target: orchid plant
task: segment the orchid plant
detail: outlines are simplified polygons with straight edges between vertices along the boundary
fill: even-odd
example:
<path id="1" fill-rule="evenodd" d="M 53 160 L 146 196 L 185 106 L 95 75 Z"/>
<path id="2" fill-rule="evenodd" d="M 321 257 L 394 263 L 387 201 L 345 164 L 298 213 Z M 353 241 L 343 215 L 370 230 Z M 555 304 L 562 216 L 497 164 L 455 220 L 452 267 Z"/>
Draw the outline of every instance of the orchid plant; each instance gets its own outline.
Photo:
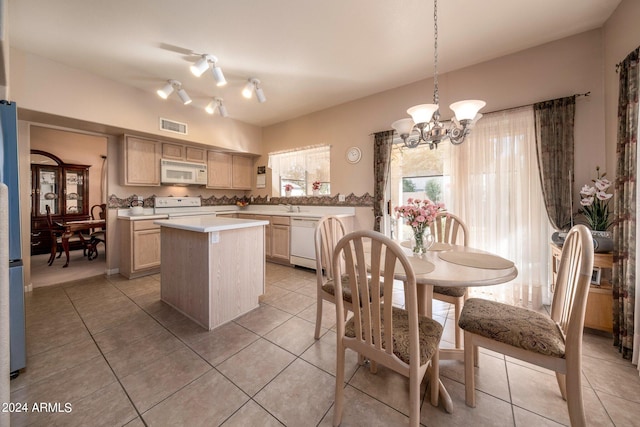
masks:
<path id="1" fill-rule="evenodd" d="M 584 216 L 592 230 L 599 231 L 606 231 L 611 224 L 609 217 L 609 208 L 608 204 L 613 194 L 606 191 L 611 185 L 611 182 L 605 178 L 606 173 L 600 174 L 600 169 L 597 165 L 596 170 L 597 179 L 593 180 L 594 186 L 587 185 L 583 186 L 580 192 L 582 197 L 581 202 L 582 208 L 577 211 Z"/>

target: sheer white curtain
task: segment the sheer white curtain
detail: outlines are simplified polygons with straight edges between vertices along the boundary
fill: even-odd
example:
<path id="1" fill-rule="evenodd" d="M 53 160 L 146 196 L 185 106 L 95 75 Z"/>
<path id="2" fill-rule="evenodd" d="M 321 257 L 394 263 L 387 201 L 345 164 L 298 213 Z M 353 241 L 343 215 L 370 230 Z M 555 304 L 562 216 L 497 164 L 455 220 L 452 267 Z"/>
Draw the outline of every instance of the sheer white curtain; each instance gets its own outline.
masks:
<path id="1" fill-rule="evenodd" d="M 462 217 L 470 231 L 470 246 L 496 254 L 513 261 L 519 272 L 517 279 L 505 285 L 470 288 L 471 294 L 537 309 L 549 303 L 548 288 L 550 277 L 550 255 L 549 242 L 552 231 L 548 222 L 541 191 L 536 156 L 533 107 L 525 107 L 483 115 L 463 144 L 452 148 L 447 174 L 451 175 L 451 191 L 447 192 L 445 202 L 448 210 Z"/>

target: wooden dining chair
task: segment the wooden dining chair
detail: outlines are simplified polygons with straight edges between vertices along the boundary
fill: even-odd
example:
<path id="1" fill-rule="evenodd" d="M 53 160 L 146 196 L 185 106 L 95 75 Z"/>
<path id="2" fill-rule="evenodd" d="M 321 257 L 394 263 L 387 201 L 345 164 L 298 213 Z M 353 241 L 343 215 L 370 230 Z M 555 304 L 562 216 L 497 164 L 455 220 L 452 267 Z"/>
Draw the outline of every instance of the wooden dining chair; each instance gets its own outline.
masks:
<path id="1" fill-rule="evenodd" d="M 466 404 L 475 408 L 475 372 L 477 347 L 482 347 L 555 371 L 561 395 L 567 402 L 571 426 L 586 426 L 582 394 L 582 375 L 581 362 L 583 329 L 586 305 L 593 268 L 594 254 L 591 233 L 584 225 L 576 225 L 568 232 L 562 251 L 552 303 L 550 316 L 524 308 L 487 300 L 471 298 L 466 301 L 460 320 L 460 326 L 464 331 L 465 385 Z"/>
<path id="2" fill-rule="evenodd" d="M 343 410 L 352 403 L 355 411 L 356 402 L 345 402 L 344 390 L 345 370 L 345 352 L 348 347 L 370 361 L 372 373 L 376 372 L 377 362 L 409 378 L 410 422 L 411 426 L 418 426 L 420 418 L 420 385 L 430 367 L 430 399 L 433 406 L 438 404 L 439 383 L 438 348 L 443 329 L 439 323 L 427 317 L 418 315 L 416 279 L 414 271 L 407 256 L 397 243 L 380 233 L 369 230 L 362 230 L 348 234 L 337 243 L 333 255 L 333 269 L 335 276 L 347 278 L 335 282 L 336 294 L 342 294 L 347 287 L 353 300 L 366 303 L 350 305 L 354 315 L 347 321 L 344 312 L 345 302 L 341 299 L 336 299 L 337 333 L 337 357 L 335 401 L 333 425 L 338 426 L 341 422 Z M 397 268 L 403 269 L 406 278 L 404 285 L 405 309 L 392 306 L 394 277 Z M 371 298 L 382 293 L 384 298 Z"/>
<path id="3" fill-rule="evenodd" d="M 106 251 L 106 231 L 104 226 L 92 228 L 90 235 L 90 239 L 88 244 L 89 248 L 89 252 L 88 257 L 90 260 L 98 257 L 97 245 L 100 243 L 103 243 Z M 103 219 L 101 220 L 106 220 L 106 204 L 96 204 L 91 207 L 90 211 L 92 220 Z"/>
<path id="4" fill-rule="evenodd" d="M 64 228 L 54 223 L 52 217 L 50 205 L 46 205 L 45 209 L 46 211 L 46 219 L 51 241 L 50 256 L 48 260 L 48 265 L 51 266 L 56 258 L 56 253 L 58 253 L 57 259 L 61 257 L 63 251 L 62 244 L 62 236 L 64 232 Z M 75 234 L 69 237 L 69 243 L 80 242 L 83 246 L 83 255 L 87 257 L 87 244 L 90 238 L 88 235 L 81 235 Z"/>
<path id="5" fill-rule="evenodd" d="M 430 227 L 431 232 L 436 242 L 468 246 L 468 229 L 462 220 L 458 217 L 452 214 L 445 212 L 439 212 Z M 454 305 L 455 317 L 455 348 L 461 348 L 463 332 L 458 325 L 462 308 L 468 296 L 468 291 L 467 287 L 452 287 L 434 286 L 433 293 L 433 298 L 437 300 L 449 303 Z"/>
<path id="6" fill-rule="evenodd" d="M 342 221 L 338 217 L 332 216 L 325 216 L 319 220 L 314 236 L 316 259 L 317 302 L 316 324 L 314 338 L 319 340 L 321 329 L 323 301 L 327 301 L 335 304 L 335 294 L 334 277 L 332 265 L 333 250 L 336 244 L 345 234 L 345 227 Z M 351 304 L 351 295 L 347 293 L 342 296 L 346 300 L 345 309 L 350 310 Z"/>

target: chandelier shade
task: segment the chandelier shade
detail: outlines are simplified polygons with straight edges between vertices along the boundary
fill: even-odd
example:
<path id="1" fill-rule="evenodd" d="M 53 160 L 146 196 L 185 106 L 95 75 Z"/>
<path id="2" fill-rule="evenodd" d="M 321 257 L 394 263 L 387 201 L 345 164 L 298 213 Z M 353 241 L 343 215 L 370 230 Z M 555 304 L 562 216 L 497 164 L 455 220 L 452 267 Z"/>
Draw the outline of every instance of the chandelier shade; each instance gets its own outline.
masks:
<path id="1" fill-rule="evenodd" d="M 422 143 L 428 144 L 433 150 L 441 142 L 448 139 L 454 145 L 461 144 L 470 132 L 474 124 L 482 116 L 478 111 L 487 104 L 481 100 L 467 100 L 455 102 L 449 106 L 456 116 L 452 122 L 440 122 L 438 79 L 438 36 L 437 13 L 437 0 L 434 0 L 434 88 L 432 104 L 422 104 L 411 107 L 406 111 L 412 118 L 396 120 L 391 126 L 396 131 L 407 147 L 412 148 L 416 147 Z"/>

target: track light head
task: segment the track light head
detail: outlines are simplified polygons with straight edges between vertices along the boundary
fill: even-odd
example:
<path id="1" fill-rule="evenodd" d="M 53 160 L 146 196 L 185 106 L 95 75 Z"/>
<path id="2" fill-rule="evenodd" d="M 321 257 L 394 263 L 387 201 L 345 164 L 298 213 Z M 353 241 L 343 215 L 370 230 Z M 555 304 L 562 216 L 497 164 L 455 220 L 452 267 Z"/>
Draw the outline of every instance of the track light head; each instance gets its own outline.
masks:
<path id="1" fill-rule="evenodd" d="M 215 98 L 218 104 L 218 110 L 220 115 L 224 118 L 228 117 L 228 112 L 225 105 L 223 103 L 223 99 L 221 98 Z"/>
<path id="2" fill-rule="evenodd" d="M 215 97 L 205 108 L 206 112 L 213 115 L 217 108 L 217 110 L 221 117 L 228 117 L 228 112 L 226 108 L 223 103 L 223 99 L 219 97 Z"/>
<path id="3" fill-rule="evenodd" d="M 250 99 L 252 96 L 254 89 L 254 79 L 249 79 L 242 91 L 242 96 L 248 99 Z"/>
<path id="4" fill-rule="evenodd" d="M 188 94 L 187 93 L 184 89 L 180 88 L 177 93 L 179 97 L 182 101 L 184 105 L 187 105 L 191 103 L 192 101 Z"/>
<path id="5" fill-rule="evenodd" d="M 215 109 L 217 105 L 216 101 L 214 100 L 210 101 L 205 108 L 205 111 L 209 114 L 213 115 L 215 113 Z"/>
<path id="6" fill-rule="evenodd" d="M 263 103 L 266 101 L 266 97 L 262 89 L 256 86 L 256 87 L 255 91 L 257 100 L 261 103 Z"/>
<path id="7" fill-rule="evenodd" d="M 217 86 L 223 86 L 227 84 L 227 82 L 221 69 L 214 61 L 212 69 L 212 73 L 217 84 Z"/>
<path id="8" fill-rule="evenodd" d="M 157 93 L 161 98 L 166 99 L 169 97 L 174 90 L 174 86 L 175 80 L 168 80 L 167 84 L 161 89 L 158 90 Z"/>
<path id="9" fill-rule="evenodd" d="M 209 68 L 209 60 L 208 55 L 201 55 L 201 58 L 194 64 L 190 67 L 191 72 L 196 76 L 199 77 Z"/>

